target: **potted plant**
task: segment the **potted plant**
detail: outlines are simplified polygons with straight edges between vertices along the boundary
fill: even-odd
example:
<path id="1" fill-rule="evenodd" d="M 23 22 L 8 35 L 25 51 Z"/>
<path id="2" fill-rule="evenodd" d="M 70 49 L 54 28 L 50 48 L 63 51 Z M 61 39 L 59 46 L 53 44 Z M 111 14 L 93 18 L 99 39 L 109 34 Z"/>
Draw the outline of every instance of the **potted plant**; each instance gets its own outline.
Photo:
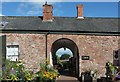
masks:
<path id="1" fill-rule="evenodd" d="M 36 73 L 37 75 L 36 80 L 40 82 L 55 82 L 56 79 L 59 73 L 54 69 L 52 68 L 54 67 L 50 66 L 48 61 L 46 62 L 44 62 L 40 64 L 40 68 L 38 72 Z"/>

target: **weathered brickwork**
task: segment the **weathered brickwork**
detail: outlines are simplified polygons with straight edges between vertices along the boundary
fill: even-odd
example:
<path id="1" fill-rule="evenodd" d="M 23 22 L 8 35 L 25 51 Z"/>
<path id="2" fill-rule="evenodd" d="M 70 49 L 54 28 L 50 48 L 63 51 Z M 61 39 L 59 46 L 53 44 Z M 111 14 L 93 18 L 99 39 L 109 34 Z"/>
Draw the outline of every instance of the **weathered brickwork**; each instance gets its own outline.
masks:
<path id="1" fill-rule="evenodd" d="M 7 45 L 10 44 L 16 44 L 16 42 L 19 46 L 19 60 L 21 60 L 25 63 L 25 67 L 30 69 L 34 69 L 38 68 L 39 65 L 41 61 L 45 59 L 45 38 L 44 36 L 46 35 L 42 34 L 6 34 L 6 37 Z"/>
<path id="2" fill-rule="evenodd" d="M 98 70 L 99 76 L 104 76 L 105 74 L 105 63 L 109 61 L 112 62 L 113 60 L 113 50 L 117 50 L 118 48 L 118 43 L 119 37 L 117 36 L 104 36 L 86 35 L 77 35 L 53 34 L 48 34 L 47 39 L 47 51 L 48 59 L 51 52 L 52 44 L 57 40 L 61 38 L 67 38 L 75 42 L 79 50 L 79 67 L 80 73 L 82 72 L 90 69 L 94 71 L 94 70 Z M 6 33 L 7 44 L 18 43 L 19 45 L 19 59 L 25 62 L 26 68 L 32 68 L 30 69 L 37 68 L 38 68 L 40 62 L 44 59 L 45 59 L 46 51 L 46 38 L 45 34 L 22 34 L 8 33 L 7 35 Z M 81 60 L 81 56 L 82 56 L 85 55 L 90 56 L 90 60 Z"/>
<path id="3" fill-rule="evenodd" d="M 80 60 L 79 58 L 80 66 L 79 64 L 80 69 L 80 73 L 81 72 L 91 69 L 90 70 L 96 71 L 94 70 L 98 70 L 99 76 L 104 76 L 105 74 L 105 66 L 106 62 L 110 61 L 111 63 L 113 60 L 113 50 L 117 50 L 118 48 L 118 36 L 98 36 L 82 35 L 56 35 L 52 34 L 47 37 L 49 37 L 48 40 L 49 44 L 48 42 L 48 54 L 49 54 L 51 47 L 54 42 L 55 41 L 61 38 L 68 38 L 72 40 L 77 44 L 79 51 L 79 56 Z M 82 56 L 85 55 L 90 56 L 90 60 L 81 60 L 81 56 Z"/>

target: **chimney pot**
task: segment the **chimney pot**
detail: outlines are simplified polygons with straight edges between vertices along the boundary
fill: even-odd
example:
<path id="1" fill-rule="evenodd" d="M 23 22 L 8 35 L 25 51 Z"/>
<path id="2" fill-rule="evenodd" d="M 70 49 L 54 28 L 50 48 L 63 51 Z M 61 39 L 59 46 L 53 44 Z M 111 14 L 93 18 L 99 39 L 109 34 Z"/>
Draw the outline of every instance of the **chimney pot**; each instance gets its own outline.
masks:
<path id="1" fill-rule="evenodd" d="M 83 5 L 79 4 L 78 6 L 77 4 L 77 19 L 84 19 L 83 14 Z"/>

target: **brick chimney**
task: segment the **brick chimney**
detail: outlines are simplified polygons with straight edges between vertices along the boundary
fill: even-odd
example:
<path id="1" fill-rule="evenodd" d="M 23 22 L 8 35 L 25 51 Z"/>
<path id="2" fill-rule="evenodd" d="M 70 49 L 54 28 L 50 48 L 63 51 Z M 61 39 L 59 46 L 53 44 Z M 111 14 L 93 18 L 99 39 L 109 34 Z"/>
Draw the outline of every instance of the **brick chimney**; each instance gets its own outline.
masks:
<path id="1" fill-rule="evenodd" d="M 48 21 L 52 22 L 53 18 L 53 12 L 52 14 L 53 6 L 52 5 L 48 5 L 46 1 L 45 5 L 43 5 L 43 21 Z"/>
<path id="2" fill-rule="evenodd" d="M 83 5 L 79 4 L 78 6 L 77 4 L 77 19 L 84 19 L 83 14 Z"/>

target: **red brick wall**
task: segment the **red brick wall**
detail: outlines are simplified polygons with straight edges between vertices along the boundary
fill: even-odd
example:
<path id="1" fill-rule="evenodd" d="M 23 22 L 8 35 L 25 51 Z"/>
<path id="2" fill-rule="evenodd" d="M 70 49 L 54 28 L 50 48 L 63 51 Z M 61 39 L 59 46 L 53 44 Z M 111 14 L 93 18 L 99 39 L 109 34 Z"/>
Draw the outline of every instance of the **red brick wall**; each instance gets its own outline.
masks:
<path id="1" fill-rule="evenodd" d="M 101 76 L 105 75 L 105 66 L 106 62 L 110 61 L 111 63 L 113 60 L 113 50 L 119 49 L 118 48 L 118 36 L 98 36 L 82 35 L 57 35 L 51 34 L 49 35 L 48 36 L 48 54 L 50 53 L 52 44 L 58 39 L 63 38 L 67 38 L 72 40 L 77 44 L 79 51 L 79 56 L 80 60 L 79 58 L 80 62 L 79 60 L 80 64 L 79 66 L 80 68 L 80 72 L 82 72 L 86 70 L 89 70 L 90 69 L 94 71 L 94 70 L 98 69 L 99 73 L 99 76 Z M 82 56 L 85 55 L 90 56 L 90 60 L 81 60 L 81 56 Z"/>
<path id="2" fill-rule="evenodd" d="M 99 76 L 101 76 L 105 75 L 105 63 L 108 61 L 112 62 L 113 60 L 113 50 L 119 49 L 118 48 L 118 41 L 119 37 L 117 36 L 104 36 L 80 35 L 72 35 L 54 34 L 50 34 L 48 35 L 47 52 L 49 58 L 49 56 L 51 51 L 52 45 L 55 41 L 61 38 L 66 38 L 70 39 L 74 41 L 78 47 L 79 51 L 80 65 L 79 64 L 80 70 L 79 68 L 80 72 L 90 69 L 92 69 L 94 71 L 96 69 L 98 69 L 99 73 Z M 44 59 L 45 59 L 46 49 L 46 45 L 45 34 L 7 34 L 7 43 L 11 43 L 15 42 L 18 43 L 20 48 L 19 49 L 20 56 L 19 59 L 26 63 L 26 68 L 38 68 L 40 62 Z M 90 60 L 81 60 L 81 56 L 84 56 L 82 55 L 86 55 L 90 56 Z"/>
<path id="3" fill-rule="evenodd" d="M 23 60 L 21 61 L 25 62 L 26 69 L 27 68 L 33 68 L 31 69 L 36 68 L 34 69 L 38 68 L 39 65 L 41 61 L 45 59 L 45 35 L 43 34 L 7 34 L 6 38 L 7 42 L 7 44 L 9 44 L 14 43 L 12 44 L 17 43 L 19 44 L 19 60 Z"/>

